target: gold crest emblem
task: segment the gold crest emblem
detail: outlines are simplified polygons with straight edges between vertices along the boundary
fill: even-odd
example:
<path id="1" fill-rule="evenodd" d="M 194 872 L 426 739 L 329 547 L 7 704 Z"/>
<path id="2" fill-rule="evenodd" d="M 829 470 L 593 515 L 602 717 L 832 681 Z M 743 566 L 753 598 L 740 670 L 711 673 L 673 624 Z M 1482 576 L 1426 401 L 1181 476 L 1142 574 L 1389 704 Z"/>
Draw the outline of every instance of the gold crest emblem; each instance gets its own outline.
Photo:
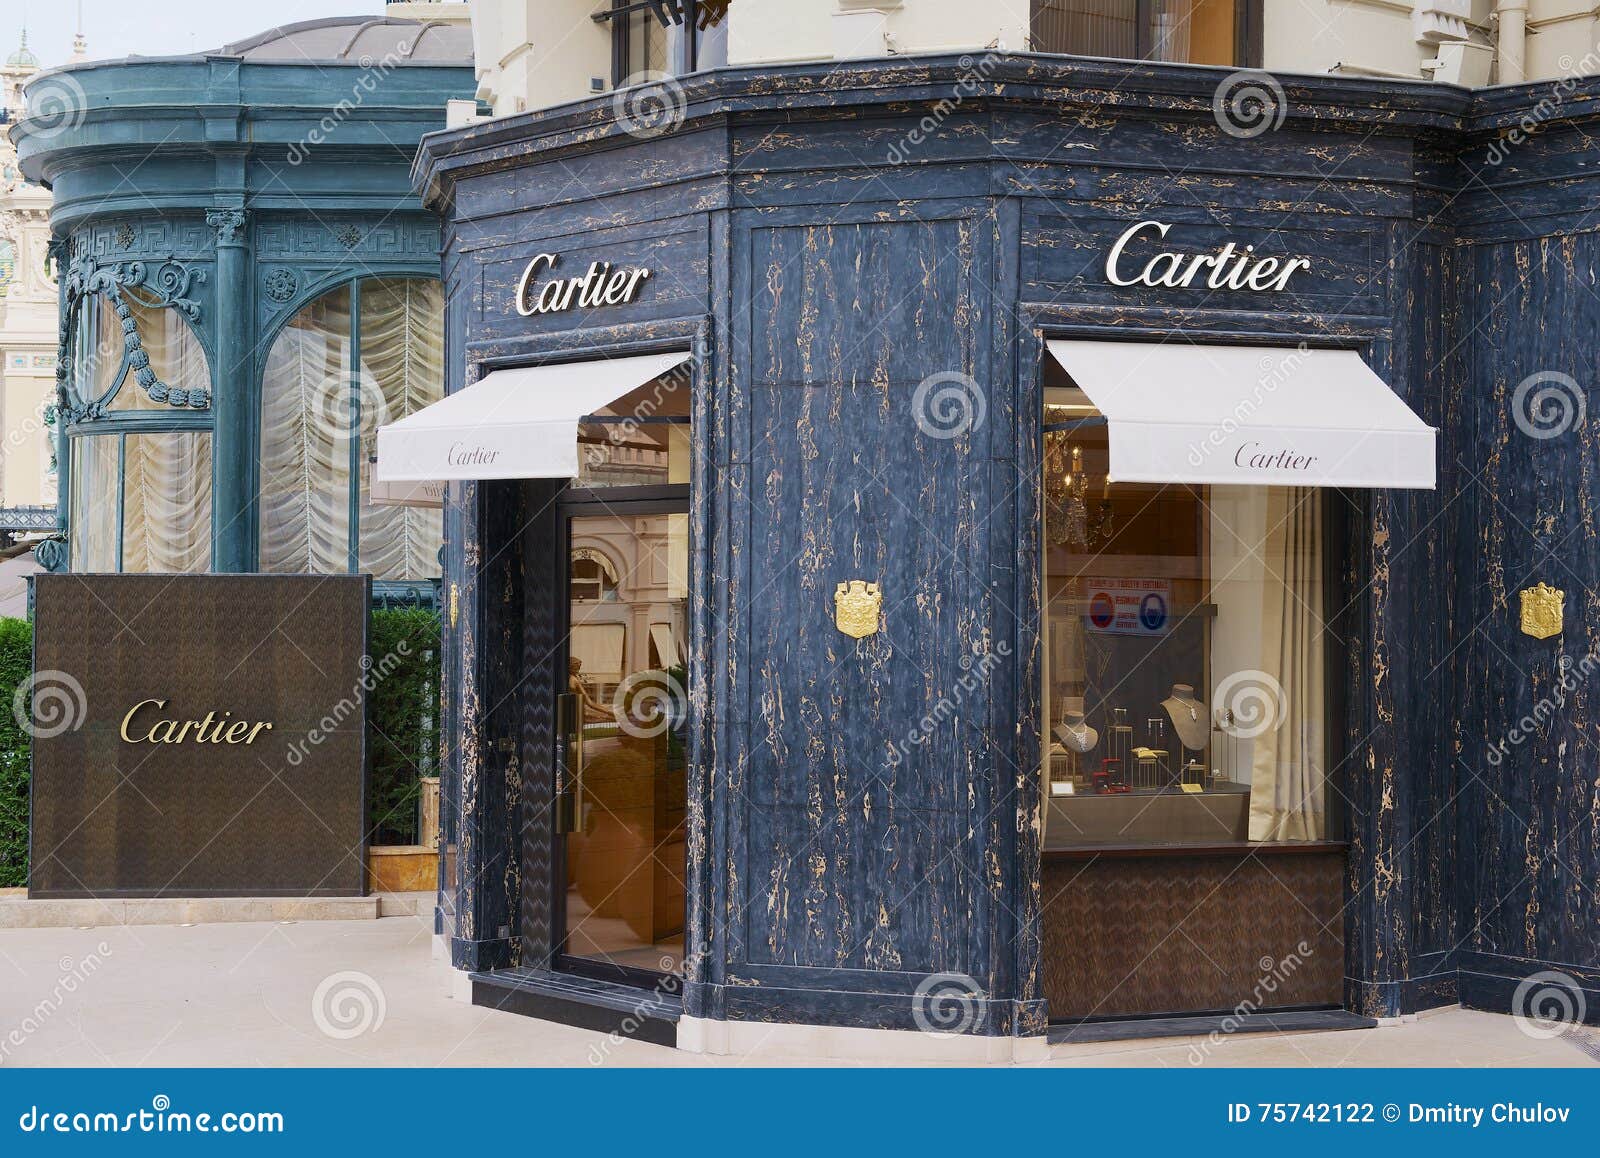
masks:
<path id="1" fill-rule="evenodd" d="M 860 639 L 875 634 L 879 629 L 882 596 L 879 584 L 858 580 L 838 584 L 835 594 L 836 625 L 841 632 L 853 638 Z"/>
<path id="2" fill-rule="evenodd" d="M 1564 592 L 1541 582 L 1534 587 L 1522 590 L 1520 594 L 1521 604 L 1521 631 L 1536 639 L 1546 639 L 1562 633 L 1563 628 Z"/>

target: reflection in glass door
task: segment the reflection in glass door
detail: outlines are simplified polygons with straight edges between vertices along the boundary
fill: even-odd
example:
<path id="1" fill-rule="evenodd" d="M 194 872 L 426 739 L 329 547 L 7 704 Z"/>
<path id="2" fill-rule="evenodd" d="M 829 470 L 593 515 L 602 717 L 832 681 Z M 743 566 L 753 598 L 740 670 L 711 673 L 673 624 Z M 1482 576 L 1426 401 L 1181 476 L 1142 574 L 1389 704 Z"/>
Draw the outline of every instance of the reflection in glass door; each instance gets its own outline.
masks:
<path id="1" fill-rule="evenodd" d="M 557 790 L 564 836 L 565 956 L 572 967 L 625 978 L 632 973 L 675 973 L 681 970 L 685 911 L 685 817 L 686 793 L 688 516 L 679 508 L 569 518 L 567 681 L 558 716 Z"/>

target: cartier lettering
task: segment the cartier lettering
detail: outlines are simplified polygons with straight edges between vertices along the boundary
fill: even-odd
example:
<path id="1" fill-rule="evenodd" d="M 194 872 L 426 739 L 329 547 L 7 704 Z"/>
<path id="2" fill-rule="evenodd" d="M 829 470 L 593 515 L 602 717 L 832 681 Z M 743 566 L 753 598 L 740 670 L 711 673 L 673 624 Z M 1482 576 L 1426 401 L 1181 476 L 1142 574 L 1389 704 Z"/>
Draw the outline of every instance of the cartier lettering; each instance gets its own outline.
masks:
<path id="1" fill-rule="evenodd" d="M 1211 290 L 1277 291 L 1285 289 L 1294 274 L 1311 266 L 1310 259 L 1302 257 L 1285 258 L 1256 256 L 1252 245 L 1239 246 L 1231 241 L 1210 254 L 1157 253 L 1135 272 L 1132 263 L 1124 263 L 1124 251 L 1135 238 L 1146 234 L 1164 240 L 1173 226 L 1154 220 L 1146 220 L 1133 225 L 1116 240 L 1107 257 L 1104 270 L 1109 281 L 1116 286 L 1146 285 L 1151 287 L 1186 288 L 1202 286 Z"/>
<path id="2" fill-rule="evenodd" d="M 609 262 L 593 262 L 583 275 L 537 282 L 538 275 L 555 269 L 560 259 L 558 254 L 542 253 L 532 258 L 525 267 L 517 283 L 515 306 L 520 315 L 529 316 L 561 312 L 573 308 L 594 308 L 630 303 L 636 299 L 645 280 L 651 276 L 651 270 L 644 267 L 614 267 Z"/>
<path id="3" fill-rule="evenodd" d="M 1259 442 L 1249 442 L 1240 447 L 1234 456 L 1234 465 L 1247 469 L 1271 471 L 1309 471 L 1318 460 L 1318 456 L 1297 454 L 1288 448 L 1275 451 L 1263 450 Z"/>
<path id="4" fill-rule="evenodd" d="M 498 459 L 500 451 L 486 448 L 480 445 L 469 445 L 459 441 L 452 444 L 447 454 L 447 462 L 454 466 L 486 466 L 492 464 Z"/>
<path id="5" fill-rule="evenodd" d="M 151 698 L 139 701 L 123 717 L 119 731 L 123 740 L 134 744 L 149 743 L 176 744 L 185 742 L 219 744 L 252 744 L 261 732 L 272 729 L 272 723 L 231 720 L 232 712 L 208 711 L 203 718 L 182 720 L 171 718 L 166 711 L 168 700 Z"/>

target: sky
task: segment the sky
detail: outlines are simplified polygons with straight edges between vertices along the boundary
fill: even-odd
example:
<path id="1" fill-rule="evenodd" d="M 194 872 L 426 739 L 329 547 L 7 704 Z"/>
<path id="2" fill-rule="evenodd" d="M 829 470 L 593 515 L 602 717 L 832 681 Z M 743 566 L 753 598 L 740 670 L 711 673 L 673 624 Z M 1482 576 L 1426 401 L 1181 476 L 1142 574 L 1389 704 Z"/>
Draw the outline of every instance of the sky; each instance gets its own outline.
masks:
<path id="1" fill-rule="evenodd" d="M 44 67 L 59 65 L 69 57 L 80 6 L 90 59 L 142 55 L 174 55 L 212 49 L 283 24 L 332 16 L 382 13 L 384 0 L 190 0 L 0 0 L 0 61 L 16 49 L 25 22 L 30 47 Z"/>

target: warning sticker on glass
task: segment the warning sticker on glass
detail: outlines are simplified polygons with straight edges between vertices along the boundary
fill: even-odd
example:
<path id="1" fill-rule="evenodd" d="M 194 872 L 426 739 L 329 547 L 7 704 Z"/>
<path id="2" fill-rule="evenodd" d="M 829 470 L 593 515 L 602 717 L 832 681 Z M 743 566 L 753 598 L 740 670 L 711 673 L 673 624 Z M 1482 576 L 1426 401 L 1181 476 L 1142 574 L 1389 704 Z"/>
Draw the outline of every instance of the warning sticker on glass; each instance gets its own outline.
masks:
<path id="1" fill-rule="evenodd" d="M 1171 620 L 1172 590 L 1170 580 L 1133 578 L 1115 579 L 1091 579 L 1085 581 L 1087 604 L 1084 624 L 1091 631 L 1113 634 L 1157 635 L 1166 633 Z"/>

